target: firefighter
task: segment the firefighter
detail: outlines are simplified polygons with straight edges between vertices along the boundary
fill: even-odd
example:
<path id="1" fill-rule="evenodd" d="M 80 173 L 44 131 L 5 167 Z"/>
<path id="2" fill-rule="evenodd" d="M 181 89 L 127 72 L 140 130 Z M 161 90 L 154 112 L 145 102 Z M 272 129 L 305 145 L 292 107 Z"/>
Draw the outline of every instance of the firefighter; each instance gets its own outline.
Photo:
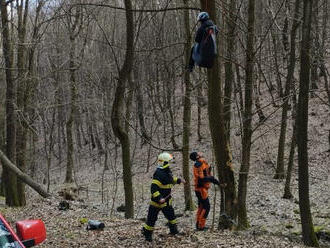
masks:
<path id="1" fill-rule="evenodd" d="M 179 233 L 177 227 L 177 222 L 173 207 L 172 206 L 171 188 L 176 184 L 185 183 L 185 180 L 173 176 L 170 167 L 170 163 L 173 159 L 172 155 L 166 152 L 164 152 L 158 155 L 158 166 L 155 172 L 154 171 L 151 187 L 151 200 L 148 211 L 147 220 L 142 229 L 142 233 L 147 241 L 152 242 L 152 235 L 157 218 L 160 210 L 161 210 L 166 218 L 167 218 L 170 231 L 170 234 L 174 235 Z"/>
<path id="2" fill-rule="evenodd" d="M 196 216 L 196 230 L 200 231 L 207 230 L 206 226 L 205 228 L 207 218 L 210 210 L 210 204 L 208 196 L 208 190 L 210 187 L 210 183 L 217 184 L 215 185 L 220 185 L 219 181 L 211 175 L 211 168 L 200 152 L 192 152 L 190 155 L 190 159 L 194 161 L 193 173 L 194 177 L 195 193 L 198 200 L 198 208 Z"/>

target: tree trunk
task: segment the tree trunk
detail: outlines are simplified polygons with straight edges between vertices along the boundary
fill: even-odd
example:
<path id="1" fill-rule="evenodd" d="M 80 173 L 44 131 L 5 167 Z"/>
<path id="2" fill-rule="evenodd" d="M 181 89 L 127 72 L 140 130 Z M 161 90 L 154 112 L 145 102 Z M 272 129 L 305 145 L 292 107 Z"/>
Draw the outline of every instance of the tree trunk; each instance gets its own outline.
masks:
<path id="1" fill-rule="evenodd" d="M 13 50 L 10 38 L 9 28 L 9 24 L 6 0 L 0 0 L 1 6 L 2 35 L 3 49 L 3 55 L 4 55 L 6 70 L 5 68 L 6 78 L 6 143 L 6 154 L 10 161 L 16 161 L 16 114 L 15 110 L 16 102 L 16 87 L 13 74 Z M 15 174 L 8 168 L 4 165 L 3 172 L 3 179 L 5 186 L 6 184 L 5 190 L 6 204 L 9 206 L 19 206 L 19 203 L 17 187 L 17 178 Z"/>
<path id="2" fill-rule="evenodd" d="M 326 67 L 325 60 L 326 49 L 325 47 L 327 39 L 327 29 L 328 25 L 327 25 L 329 20 L 328 15 L 329 17 L 328 8 L 328 0 L 324 0 L 323 4 L 323 8 L 322 17 L 323 15 L 322 22 L 322 35 L 320 51 L 320 77 L 323 77 L 324 80 L 325 90 L 327 94 L 329 106 L 330 104 L 330 89 L 328 80 L 328 76 L 329 74 Z"/>
<path id="3" fill-rule="evenodd" d="M 174 150 L 179 149 L 179 147 L 175 139 L 175 123 L 174 112 L 172 106 L 172 98 L 173 96 L 172 87 L 171 83 L 173 83 L 169 81 L 165 83 L 167 84 L 165 91 L 166 91 L 166 109 L 168 110 L 169 118 L 169 124 L 171 128 L 171 135 L 170 140 Z M 165 124 L 164 127 L 166 126 Z"/>
<path id="4" fill-rule="evenodd" d="M 27 135 L 27 126 L 26 121 L 28 118 L 26 108 L 27 103 L 28 81 L 29 81 L 27 72 L 26 59 L 26 49 L 24 44 L 26 43 L 26 30 L 27 18 L 29 7 L 29 2 L 30 1 L 26 0 L 24 5 L 25 5 L 24 12 L 22 3 L 17 5 L 18 17 L 18 40 L 19 42 L 17 50 L 17 60 L 18 76 L 17 99 L 17 105 L 22 117 L 21 119 L 17 120 L 17 131 L 16 135 L 17 145 L 17 156 L 16 163 L 19 169 L 24 172 L 26 171 L 26 157 Z M 18 195 L 20 206 L 26 205 L 25 192 L 25 184 L 18 180 L 17 183 Z"/>
<path id="5" fill-rule="evenodd" d="M 293 198 L 293 196 L 291 192 L 291 182 L 293 166 L 294 162 L 294 158 L 296 143 L 296 128 L 294 124 L 293 131 L 291 141 L 290 151 L 288 164 L 286 178 L 283 198 L 285 199 L 289 199 Z M 297 0 L 296 3 L 297 1 L 299 2 L 301 0 Z"/>
<path id="6" fill-rule="evenodd" d="M 311 48 L 310 52 L 311 62 L 311 74 L 310 78 L 311 82 L 310 88 L 311 87 L 310 91 L 311 97 L 315 96 L 314 90 L 315 92 L 318 88 L 318 84 L 319 78 L 318 71 L 320 59 L 319 53 L 320 55 L 320 50 L 319 33 L 320 33 L 318 21 L 319 15 L 318 17 L 319 4 L 319 0 L 313 0 L 313 5 L 317 7 L 313 9 L 311 22 L 311 28 L 313 31 L 311 34 Z"/>
<path id="7" fill-rule="evenodd" d="M 119 76 L 117 85 L 115 93 L 115 98 L 113 103 L 112 110 L 111 120 L 113 131 L 115 135 L 120 141 L 122 149 L 123 177 L 124 188 L 125 194 L 125 218 L 133 218 L 134 212 L 133 195 L 132 174 L 131 170 L 130 151 L 130 142 L 128 134 L 125 129 L 124 96 L 125 91 L 127 83 L 128 76 L 131 72 L 133 63 L 134 55 L 134 39 L 133 35 L 134 33 L 133 12 L 131 11 L 132 7 L 131 0 L 125 0 L 126 18 L 126 51 L 124 63 L 121 68 L 119 72 Z"/>
<path id="8" fill-rule="evenodd" d="M 271 36 L 272 36 L 274 55 L 273 53 L 274 59 L 274 61 L 275 71 L 274 71 L 276 79 L 277 87 L 277 89 L 279 97 L 283 97 L 283 90 L 281 78 L 281 74 L 278 59 L 278 54 L 279 46 L 277 38 L 276 40 L 277 34 L 276 32 L 275 34 L 274 28 L 271 28 Z"/>
<path id="9" fill-rule="evenodd" d="M 234 173 L 232 162 L 231 148 L 229 142 L 226 138 L 223 113 L 223 103 L 221 100 L 223 96 L 221 88 L 222 83 L 220 75 L 221 75 L 221 66 L 219 57 L 216 57 L 213 68 L 207 70 L 208 86 L 208 113 L 210 129 L 211 133 L 214 152 L 216 160 L 217 169 L 220 181 L 227 184 L 225 190 L 225 206 L 226 214 L 230 216 L 232 219 L 236 219 L 236 193 Z M 202 9 L 208 12 L 212 20 L 216 21 L 216 6 L 214 0 L 211 1 L 201 0 Z M 218 228 L 228 227 L 227 223 L 223 223 L 220 217 Z"/>
<path id="10" fill-rule="evenodd" d="M 254 89 L 254 96 L 256 111 L 258 115 L 259 120 L 259 124 L 263 124 L 266 119 L 265 115 L 264 115 L 260 101 L 259 95 L 260 95 L 259 91 L 259 87 L 257 82 L 258 80 L 256 75 L 253 85 Z"/>
<path id="11" fill-rule="evenodd" d="M 197 131 L 198 139 L 199 143 L 201 141 L 203 137 L 202 138 L 201 127 L 201 120 L 202 108 L 203 90 L 202 85 L 200 82 L 197 86 L 197 119 Z"/>
<path id="12" fill-rule="evenodd" d="M 319 245 L 314 230 L 313 222 L 310 210 L 309 189 L 308 159 L 308 151 L 307 146 L 308 136 L 307 138 L 308 130 L 308 105 L 310 77 L 310 72 L 311 68 L 310 61 L 310 42 L 312 7 L 312 0 L 304 0 L 303 11 L 302 41 L 301 44 L 301 55 L 299 91 L 299 95 L 296 121 L 297 133 L 298 157 L 298 167 L 299 189 L 299 200 L 300 214 L 302 226 L 302 233 L 304 244 L 310 246 L 318 247 Z"/>
<path id="13" fill-rule="evenodd" d="M 70 7 L 69 12 L 70 17 L 68 21 L 69 22 L 68 27 L 70 43 L 69 58 L 69 67 L 70 89 L 70 110 L 67 122 L 66 123 L 67 145 L 67 161 L 66 170 L 65 183 L 71 183 L 74 181 L 74 177 L 73 173 L 74 169 L 74 125 L 78 123 L 76 123 L 78 111 L 77 104 L 77 97 L 78 99 L 76 76 L 77 65 L 76 63 L 77 59 L 76 50 L 76 39 L 79 34 L 81 30 L 81 26 L 82 18 L 81 8 L 79 6 L 75 9 Z"/>
<path id="14" fill-rule="evenodd" d="M 73 34 L 70 34 L 70 51 L 69 53 L 70 57 L 69 61 L 70 69 L 69 67 L 70 77 L 70 91 L 71 95 L 70 102 L 70 110 L 68 118 L 66 125 L 67 143 L 67 161 L 66 170 L 65 183 L 71 183 L 74 181 L 73 178 L 74 156 L 74 139 L 73 137 L 74 123 L 76 111 L 77 92 L 75 70 L 76 72 L 75 65 L 75 38 Z"/>
<path id="15" fill-rule="evenodd" d="M 242 162 L 240 170 L 239 178 L 238 193 L 238 229 L 245 229 L 249 227 L 247 215 L 246 199 L 247 195 L 247 185 L 250 162 L 251 139 L 252 135 L 252 106 L 253 84 L 254 63 L 255 57 L 254 46 L 255 24 L 255 0 L 249 0 L 248 5 L 248 30 L 247 37 L 245 75 L 245 98 L 244 96 L 245 107 L 243 117 L 242 157 Z"/>
<path id="16" fill-rule="evenodd" d="M 277 164 L 276 173 L 274 177 L 276 179 L 284 179 L 284 153 L 286 136 L 287 120 L 287 115 L 289 108 L 290 91 L 293 80 L 295 68 L 296 59 L 296 55 L 295 51 L 296 47 L 296 38 L 297 30 L 300 24 L 299 19 L 299 15 L 300 1 L 296 0 L 295 5 L 295 10 L 294 15 L 291 32 L 290 37 L 291 35 L 291 40 L 288 71 L 287 74 L 285 88 L 284 96 L 284 100 L 282 108 L 282 112 L 281 127 L 279 141 L 277 159 Z"/>
<path id="17" fill-rule="evenodd" d="M 191 89 L 190 74 L 188 70 L 185 70 L 184 75 L 185 92 L 184 99 L 183 122 L 182 148 L 182 165 L 183 177 L 186 182 L 190 182 L 189 157 L 189 153 L 190 149 L 189 146 L 190 142 L 191 118 L 191 99 L 190 101 Z M 189 63 L 191 35 L 190 32 L 189 11 L 185 9 L 184 14 L 184 21 L 186 41 L 185 48 L 185 60 L 184 64 L 186 65 Z M 190 187 L 190 183 L 186 183 L 184 186 L 185 210 L 191 211 L 195 208 L 194 204 L 192 200 L 192 196 Z M 183 0 L 184 6 L 188 8 L 188 0 Z"/>
<path id="18" fill-rule="evenodd" d="M 4 106 L 4 102 L 1 102 L 0 107 L 0 150 L 4 150 L 5 148 L 5 112 L 2 106 L 3 104 Z M 5 196 L 5 189 L 4 185 L 3 174 L 4 170 L 2 168 L 2 171 L 0 179 L 0 196 Z M 3 90 L 0 94 L 0 99 L 5 99 L 3 92 Z"/>
<path id="19" fill-rule="evenodd" d="M 142 91 L 142 87 L 141 82 L 137 82 L 136 80 L 138 80 L 138 69 L 134 69 L 134 75 L 135 81 L 134 79 L 135 85 L 135 89 L 136 95 L 135 93 L 137 104 L 137 113 L 140 126 L 141 133 L 142 139 L 142 145 L 151 139 L 150 138 L 146 130 L 144 118 L 144 104 Z"/>
<path id="20" fill-rule="evenodd" d="M 290 186 L 291 182 L 291 178 L 294 162 L 295 149 L 297 144 L 296 137 L 297 134 L 295 121 L 293 121 L 293 128 L 291 141 L 289 158 L 286 178 L 283 198 L 288 199 L 292 198 L 293 196 L 291 192 Z M 292 119 L 296 121 L 297 103 L 296 94 L 296 90 L 294 84 L 291 85 L 292 99 L 292 106 L 293 104 L 292 113 Z"/>
<path id="21" fill-rule="evenodd" d="M 236 33 L 235 35 L 236 29 L 236 19 L 237 21 L 236 12 L 237 12 L 236 7 L 236 0 L 230 0 L 229 7 L 229 15 L 226 20 L 227 33 L 226 46 L 226 51 L 225 74 L 224 98 L 224 121 L 226 137 L 229 142 L 230 140 L 231 116 L 232 91 L 234 83 L 234 79 L 233 62 L 235 50 L 235 46 L 236 38 L 235 40 Z"/>

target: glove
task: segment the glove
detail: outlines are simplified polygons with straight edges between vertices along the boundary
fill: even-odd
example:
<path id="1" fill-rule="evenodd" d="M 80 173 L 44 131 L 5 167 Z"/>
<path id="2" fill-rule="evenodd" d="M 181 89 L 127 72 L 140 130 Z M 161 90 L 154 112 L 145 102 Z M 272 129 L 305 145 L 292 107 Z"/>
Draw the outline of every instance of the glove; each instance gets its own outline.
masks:
<path id="1" fill-rule="evenodd" d="M 219 181 L 216 179 L 214 177 L 212 182 L 217 185 L 220 185 Z"/>

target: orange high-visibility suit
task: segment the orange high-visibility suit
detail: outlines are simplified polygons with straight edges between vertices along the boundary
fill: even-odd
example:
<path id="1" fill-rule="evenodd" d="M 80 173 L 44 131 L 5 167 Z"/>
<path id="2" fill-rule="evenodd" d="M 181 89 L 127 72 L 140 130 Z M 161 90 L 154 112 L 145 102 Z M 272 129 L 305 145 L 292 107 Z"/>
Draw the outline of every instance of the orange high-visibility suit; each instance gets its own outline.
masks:
<path id="1" fill-rule="evenodd" d="M 210 205 L 208 195 L 208 190 L 210 187 L 210 182 L 219 185 L 219 181 L 211 175 L 211 168 L 206 161 L 202 158 L 198 158 L 195 162 L 193 170 L 194 177 L 195 191 L 196 196 L 198 200 L 198 208 L 196 216 L 196 228 L 199 230 L 204 230 L 205 228 L 206 220 L 208 216 L 210 209 Z"/>

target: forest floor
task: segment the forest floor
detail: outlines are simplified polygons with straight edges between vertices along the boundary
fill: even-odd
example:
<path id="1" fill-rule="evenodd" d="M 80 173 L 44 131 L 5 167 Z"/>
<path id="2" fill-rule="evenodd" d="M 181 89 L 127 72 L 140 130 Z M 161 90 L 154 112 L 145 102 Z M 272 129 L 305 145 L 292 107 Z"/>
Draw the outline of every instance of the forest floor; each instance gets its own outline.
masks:
<path id="1" fill-rule="evenodd" d="M 51 186 L 54 197 L 50 199 L 43 199 L 28 188 L 28 205 L 22 208 L 7 208 L 0 199 L 0 211 L 12 225 L 19 220 L 30 218 L 41 218 L 45 223 L 47 230 L 47 239 L 40 247 L 156 247 L 275 247 L 305 247 L 301 240 L 301 226 L 300 222 L 297 171 L 297 157 L 295 157 L 295 166 L 291 183 L 293 199 L 289 200 L 282 198 L 284 189 L 284 180 L 273 179 L 276 163 L 277 146 L 279 134 L 278 127 L 280 120 L 281 111 L 277 111 L 274 115 L 270 115 L 265 125 L 261 126 L 254 134 L 254 139 L 251 155 L 251 166 L 249 174 L 247 203 L 248 215 L 251 227 L 245 231 L 216 230 L 219 213 L 220 192 L 213 187 L 210 190 L 211 211 L 208 219 L 207 226 L 214 229 L 203 232 L 195 232 L 195 211 L 189 212 L 184 210 L 183 186 L 177 184 L 173 190 L 174 207 L 178 218 L 178 226 L 183 235 L 174 236 L 168 235 L 166 221 L 161 212 L 157 221 L 152 244 L 144 241 L 140 231 L 147 213 L 149 198 L 149 189 L 158 151 L 154 150 L 149 154 L 151 150 L 139 148 L 137 153 L 133 153 L 134 183 L 134 219 L 125 219 L 123 213 L 116 210 L 124 202 L 122 181 L 119 175 L 118 180 L 114 179 L 115 170 L 120 171 L 120 165 L 112 164 L 110 170 L 103 173 L 103 163 L 94 158 L 76 171 L 77 185 L 88 185 L 89 193 L 81 191 L 76 201 L 69 201 L 70 209 L 65 211 L 58 209 L 59 203 L 63 199 L 56 194 L 63 185 L 54 183 L 63 181 L 64 172 L 57 174 Z M 329 107 L 324 104 L 317 98 L 312 98 L 310 106 L 309 129 L 309 190 L 312 216 L 314 224 L 319 231 L 330 234 L 330 156 L 328 138 L 328 133 L 330 129 L 330 120 Z M 201 142 L 197 142 L 196 133 L 192 133 L 191 142 L 192 151 L 196 149 L 203 152 L 210 163 L 214 165 L 207 123 L 203 123 L 203 132 L 204 138 Z M 234 115 L 233 120 L 233 136 L 232 145 L 235 170 L 235 177 L 238 178 L 240 150 L 239 126 Z M 101 231 L 87 231 L 85 221 L 89 219 L 103 221 L 106 227 Z M 181 154 L 176 153 L 176 164 L 171 165 L 174 175 L 180 176 Z M 292 128 L 291 120 L 289 121 L 286 148 L 285 160 L 287 160 Z M 321 247 L 330 247 L 330 242 L 323 235 L 320 240 Z M 100 195 L 101 185 L 103 185 L 103 202 Z M 150 165 L 150 169 L 146 169 L 146 164 Z"/>
<path id="2" fill-rule="evenodd" d="M 41 218 L 45 223 L 47 230 L 47 240 L 40 247 L 238 247 L 270 247 L 283 248 L 292 247 L 296 248 L 305 247 L 301 241 L 301 233 L 298 199 L 286 200 L 281 197 L 283 193 L 283 184 L 278 180 L 269 179 L 269 176 L 252 176 L 249 189 L 254 194 L 249 196 L 248 205 L 251 228 L 245 231 L 216 230 L 216 223 L 214 229 L 203 232 L 198 232 L 194 230 L 195 217 L 193 212 L 184 212 L 182 187 L 176 186 L 174 193 L 175 210 L 178 215 L 178 226 L 183 235 L 173 236 L 169 235 L 166 221 L 161 213 L 157 222 L 154 234 L 154 241 L 150 243 L 146 242 L 141 234 L 141 228 L 144 222 L 142 217 L 146 217 L 148 200 L 145 200 L 134 219 L 125 219 L 122 213 L 117 211 L 110 216 L 107 208 L 100 204 L 93 204 L 80 201 L 70 201 L 70 209 L 65 211 L 57 209 L 62 198 L 54 197 L 50 199 L 45 199 L 35 196 L 31 199 L 26 207 L 20 208 L 14 208 L 0 207 L 0 211 L 13 225 L 15 221 L 30 218 Z M 330 231 L 330 214 L 329 179 L 313 183 L 311 189 L 311 201 L 314 224 L 325 231 Z M 87 231 L 86 219 L 100 220 L 106 225 L 102 231 Z M 219 191 L 215 192 L 213 187 L 210 192 L 212 209 L 214 200 L 219 201 Z M 213 220 L 213 213 L 217 222 L 217 211 L 211 210 L 207 224 L 211 229 Z M 321 247 L 330 247 L 330 240 L 320 239 Z"/>

